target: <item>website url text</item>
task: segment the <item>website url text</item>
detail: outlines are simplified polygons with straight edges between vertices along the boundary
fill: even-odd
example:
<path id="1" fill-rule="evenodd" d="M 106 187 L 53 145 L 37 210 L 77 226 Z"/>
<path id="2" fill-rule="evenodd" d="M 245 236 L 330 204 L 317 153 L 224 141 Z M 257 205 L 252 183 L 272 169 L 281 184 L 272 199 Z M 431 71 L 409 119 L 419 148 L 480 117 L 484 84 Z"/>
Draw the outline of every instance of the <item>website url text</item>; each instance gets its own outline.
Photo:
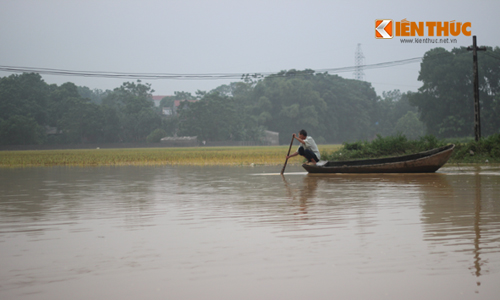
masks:
<path id="1" fill-rule="evenodd" d="M 457 39 L 443 38 L 445 39 L 431 38 L 414 38 L 406 39 L 408 38 L 404 38 L 400 39 L 401 44 L 402 43 L 417 43 L 415 44 L 423 43 L 421 44 L 428 43 L 456 43 L 458 42 Z"/>

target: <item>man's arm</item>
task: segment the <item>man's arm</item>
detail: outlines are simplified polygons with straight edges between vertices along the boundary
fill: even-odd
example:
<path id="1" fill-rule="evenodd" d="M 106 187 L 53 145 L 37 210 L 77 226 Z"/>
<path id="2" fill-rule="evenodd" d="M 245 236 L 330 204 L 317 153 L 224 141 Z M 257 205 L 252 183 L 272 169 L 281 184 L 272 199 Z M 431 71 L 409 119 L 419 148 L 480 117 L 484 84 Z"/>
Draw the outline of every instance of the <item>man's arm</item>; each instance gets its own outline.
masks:
<path id="1" fill-rule="evenodd" d="M 294 153 L 288 156 L 286 156 L 287 159 L 293 157 L 294 157 L 300 154 L 297 152 Z"/>
<path id="2" fill-rule="evenodd" d="M 293 135 L 294 138 L 300 142 L 300 143 L 305 145 L 305 141 L 300 138 L 301 137 L 296 136 L 295 132 Z"/>

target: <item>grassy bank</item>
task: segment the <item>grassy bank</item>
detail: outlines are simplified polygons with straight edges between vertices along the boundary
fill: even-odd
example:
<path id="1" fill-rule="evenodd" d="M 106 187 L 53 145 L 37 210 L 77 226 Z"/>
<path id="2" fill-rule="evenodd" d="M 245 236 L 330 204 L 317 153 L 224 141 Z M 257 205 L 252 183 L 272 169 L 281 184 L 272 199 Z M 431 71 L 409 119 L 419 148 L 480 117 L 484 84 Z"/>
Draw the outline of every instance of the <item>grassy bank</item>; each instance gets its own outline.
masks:
<path id="1" fill-rule="evenodd" d="M 216 147 L 174 148 L 151 148 L 129 149 L 96 149 L 74 150 L 48 150 L 26 151 L 0 151 L 0 167 L 54 166 L 66 165 L 73 166 L 131 165 L 233 165 L 237 166 L 262 165 L 283 165 L 289 146 L 272 146 L 266 147 L 257 146 L 253 147 Z M 341 145 L 319 145 L 320 151 L 325 152 L 331 152 L 339 149 Z M 303 160 L 298 157 L 289 160 L 288 164 L 301 164 Z M 297 145 L 292 146 L 292 153 L 296 150 Z"/>
<path id="2" fill-rule="evenodd" d="M 449 161 L 451 163 L 500 163 L 500 133 L 481 139 L 478 143 L 473 140 L 468 141 L 448 139 L 449 140 L 439 140 L 433 136 L 426 136 L 416 140 L 409 140 L 403 135 L 384 137 L 379 136 L 371 142 L 361 141 L 350 143 L 344 143 L 340 149 L 330 152 L 321 155 L 324 160 L 333 160 L 337 161 L 366 158 L 373 158 L 395 156 L 415 153 L 454 143 L 456 147 Z"/>

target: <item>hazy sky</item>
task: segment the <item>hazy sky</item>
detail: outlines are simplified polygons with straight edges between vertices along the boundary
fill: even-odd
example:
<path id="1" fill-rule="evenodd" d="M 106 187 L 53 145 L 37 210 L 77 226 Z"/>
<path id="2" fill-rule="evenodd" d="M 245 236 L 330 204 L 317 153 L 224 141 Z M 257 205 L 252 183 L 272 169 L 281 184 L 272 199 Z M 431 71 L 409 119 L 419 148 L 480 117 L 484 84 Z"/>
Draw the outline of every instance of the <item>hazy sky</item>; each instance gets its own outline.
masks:
<path id="1" fill-rule="evenodd" d="M 500 17 L 500 0 L 454 1 L 330 1 L 326 0 L 286 1 L 264 0 L 199 1 L 187 0 L 95 1 L 45 0 L 41 1 L 13 0 L 0 0 L 0 65 L 87 71 L 100 71 L 138 73 L 176 73 L 180 74 L 277 72 L 292 69 L 302 70 L 307 68 L 315 70 L 354 66 L 356 46 L 360 42 L 366 65 L 423 56 L 427 50 L 437 47 L 451 48 L 472 45 L 472 37 L 458 36 L 455 44 L 404 44 L 396 37 L 390 40 L 375 39 L 375 19 L 385 19 L 417 21 L 441 21 L 472 22 L 471 33 L 477 36 L 479 45 L 500 46 Z M 395 67 L 365 70 L 364 80 L 371 82 L 378 94 L 388 90 L 415 91 L 422 85 L 417 79 L 420 66 L 418 62 Z M 157 95 L 171 95 L 175 91 L 195 92 L 199 90 L 207 91 L 231 81 L 217 80 L 143 80 L 151 84 Z M 114 89 L 129 79 L 116 79 L 55 76 L 42 75 L 46 82 L 60 84 L 68 81 L 91 88 Z M 354 78 L 352 71 L 338 74 L 346 78 Z M 0 77 L 8 76 L 12 73 L 0 72 Z"/>

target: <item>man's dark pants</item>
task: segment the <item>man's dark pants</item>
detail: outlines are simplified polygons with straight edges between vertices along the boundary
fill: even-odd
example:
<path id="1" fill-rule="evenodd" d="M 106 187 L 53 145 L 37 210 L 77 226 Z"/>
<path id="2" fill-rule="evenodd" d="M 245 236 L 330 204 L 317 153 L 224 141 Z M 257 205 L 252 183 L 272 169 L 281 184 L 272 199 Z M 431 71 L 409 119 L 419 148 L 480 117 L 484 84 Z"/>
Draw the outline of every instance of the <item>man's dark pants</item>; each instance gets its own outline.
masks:
<path id="1" fill-rule="evenodd" d="M 300 146 L 298 150 L 299 155 L 304 156 L 307 160 L 309 162 L 313 160 L 316 162 L 320 161 L 319 160 L 314 153 L 314 152 L 309 149 L 304 149 L 304 147 Z"/>

